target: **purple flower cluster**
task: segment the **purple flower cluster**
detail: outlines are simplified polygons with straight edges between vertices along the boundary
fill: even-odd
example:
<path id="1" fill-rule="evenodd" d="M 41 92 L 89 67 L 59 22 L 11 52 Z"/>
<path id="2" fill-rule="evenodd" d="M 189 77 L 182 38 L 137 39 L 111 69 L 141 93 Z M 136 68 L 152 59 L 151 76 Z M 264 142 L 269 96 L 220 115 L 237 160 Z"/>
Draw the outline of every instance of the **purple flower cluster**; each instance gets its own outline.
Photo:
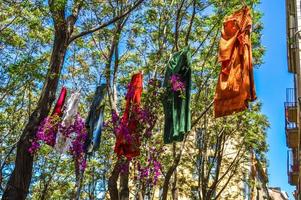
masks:
<path id="1" fill-rule="evenodd" d="M 161 174 L 160 169 L 161 171 L 161 163 L 159 161 L 155 160 L 153 162 L 154 169 L 153 167 L 154 175 L 154 184 L 155 186 L 157 182 L 159 178 L 159 177 Z"/>
<path id="2" fill-rule="evenodd" d="M 35 137 L 32 141 L 31 143 L 31 147 L 27 150 L 32 154 L 33 154 L 37 152 L 41 145 L 41 142 L 43 142 L 51 146 L 54 146 L 55 144 L 56 135 L 58 128 L 60 120 L 60 119 L 57 115 L 53 115 L 53 116 L 46 117 L 41 123 L 38 128 L 38 130 Z"/>
<path id="3" fill-rule="evenodd" d="M 176 74 L 175 74 L 173 75 L 172 75 L 170 79 L 171 87 L 174 92 L 184 92 L 185 90 L 185 84 L 182 80 L 180 76 Z"/>
<path id="4" fill-rule="evenodd" d="M 86 131 L 84 119 L 81 118 L 79 114 L 77 114 L 74 122 L 71 126 L 65 127 L 63 126 L 59 117 L 55 115 L 54 116 L 46 117 L 42 122 L 39 127 L 35 137 L 32 141 L 31 146 L 28 150 L 32 155 L 37 152 L 43 142 L 52 146 L 56 145 L 55 144 L 56 136 L 58 129 L 66 137 L 71 138 L 71 145 L 69 150 L 79 164 L 79 168 L 83 171 L 86 167 L 86 161 L 84 155 L 84 147 L 87 136 L 87 131 Z"/>
<path id="5" fill-rule="evenodd" d="M 132 137 L 128 128 L 128 126 L 119 116 L 116 111 L 112 111 L 112 113 L 111 120 L 108 121 L 103 124 L 105 124 L 104 126 L 108 128 L 108 127 L 112 128 L 113 132 L 116 136 L 123 135 L 126 141 L 129 143 L 131 142 L 133 138 Z"/>
<path id="6" fill-rule="evenodd" d="M 140 127 L 144 130 L 144 134 L 143 136 L 147 137 L 145 138 L 150 138 L 152 134 L 153 127 L 154 127 L 156 123 L 156 119 L 157 119 L 155 115 L 149 110 L 151 109 L 145 108 L 140 108 L 137 112 L 137 116 L 139 123 L 142 127 Z"/>
<path id="7" fill-rule="evenodd" d="M 156 185 L 159 178 L 161 174 L 161 164 L 158 160 L 159 154 L 160 151 L 153 147 L 154 148 L 150 148 L 149 155 L 149 157 L 147 161 L 146 166 L 142 167 L 140 162 L 137 163 L 138 175 L 137 179 L 138 178 L 141 181 L 143 181 L 151 186 Z"/>
<path id="8" fill-rule="evenodd" d="M 141 167 L 140 162 L 138 165 L 138 170 L 139 174 L 138 175 L 140 180 L 148 178 L 150 169 L 148 168 L 150 167 Z"/>
<path id="9" fill-rule="evenodd" d="M 36 153 L 34 152 L 37 152 L 40 147 L 40 143 L 36 140 L 33 140 L 31 143 L 31 145 L 29 149 L 28 148 L 29 153 L 34 154 Z"/>
<path id="10" fill-rule="evenodd" d="M 75 121 L 71 127 L 71 128 L 67 130 L 70 131 L 75 134 L 74 138 L 72 138 L 72 140 L 70 150 L 79 164 L 80 168 L 80 170 L 84 171 L 86 167 L 86 161 L 84 153 L 85 150 L 84 149 L 85 142 L 87 138 L 87 131 L 86 131 L 84 119 L 81 118 L 79 114 L 76 115 Z M 68 133 L 69 137 L 71 134 L 72 133 Z"/>
<path id="11" fill-rule="evenodd" d="M 123 163 L 120 165 L 120 173 L 125 174 L 123 173 L 127 173 L 129 170 L 129 163 L 127 162 Z"/>

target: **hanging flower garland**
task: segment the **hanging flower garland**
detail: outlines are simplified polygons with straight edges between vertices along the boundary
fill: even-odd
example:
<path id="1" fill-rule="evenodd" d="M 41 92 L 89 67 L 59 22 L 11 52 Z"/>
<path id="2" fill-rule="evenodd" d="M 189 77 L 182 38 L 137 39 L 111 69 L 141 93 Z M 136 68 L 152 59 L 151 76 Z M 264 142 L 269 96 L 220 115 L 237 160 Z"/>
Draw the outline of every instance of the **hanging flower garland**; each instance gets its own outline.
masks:
<path id="1" fill-rule="evenodd" d="M 43 143 L 45 143 L 53 147 L 61 153 L 63 153 L 66 149 L 74 158 L 77 166 L 82 172 L 86 167 L 85 150 L 84 146 L 88 135 L 85 127 L 85 123 L 84 119 L 80 117 L 79 113 L 77 111 L 80 93 L 76 92 L 72 93 L 67 103 L 65 115 L 62 119 L 61 117 L 63 114 L 63 108 L 65 100 L 67 89 L 63 87 L 61 93 L 54 110 L 53 114 L 45 118 L 41 123 L 35 136 L 31 141 L 31 145 L 28 150 L 31 154 L 35 154 L 39 149 Z"/>
<path id="2" fill-rule="evenodd" d="M 140 141 L 145 147 L 154 142 L 149 142 L 152 138 L 155 125 L 158 118 L 157 114 L 158 112 L 158 106 L 164 93 L 162 88 L 160 88 L 160 82 L 155 79 L 151 79 L 148 83 L 147 94 L 144 98 L 143 106 L 139 107 L 133 107 L 132 109 L 133 115 L 131 115 L 133 120 L 137 121 L 137 126 L 134 134 L 130 134 L 129 128 L 127 124 L 123 123 L 122 118 L 114 111 L 112 112 L 111 119 L 105 122 L 104 126 L 107 130 L 111 131 L 116 135 L 121 134 L 126 141 L 130 145 L 136 145 L 136 143 L 132 141 Z M 161 174 L 161 164 L 159 161 L 159 156 L 163 150 L 160 147 L 158 148 L 151 145 L 147 151 L 143 151 L 140 156 L 132 158 L 124 158 L 132 162 L 132 166 L 137 170 L 135 173 L 135 180 L 136 184 L 146 186 L 150 190 L 156 185 Z M 120 172 L 123 173 L 128 172 L 129 166 L 126 162 L 120 166 Z M 137 146 L 132 148 L 139 148 L 140 144 Z M 144 157 L 148 157 L 146 163 Z M 130 91 L 127 95 L 131 95 Z"/>
<path id="3" fill-rule="evenodd" d="M 64 127 L 61 122 L 61 118 L 56 115 L 47 117 L 43 120 L 38 129 L 36 136 L 31 142 L 31 146 L 28 150 L 31 154 L 35 154 L 40 148 L 43 143 L 52 144 L 51 146 L 54 146 L 55 140 L 58 130 L 72 142 L 68 150 L 74 157 L 79 165 L 80 170 L 84 171 L 86 167 L 86 162 L 84 156 L 85 155 L 84 146 L 87 136 L 87 132 L 85 127 L 85 123 L 83 118 L 81 118 L 79 114 L 77 114 L 74 123 L 67 127 Z"/>
<path id="4" fill-rule="evenodd" d="M 49 116 L 44 119 L 40 124 L 38 128 L 38 130 L 35 137 L 31 142 L 31 146 L 28 150 L 31 154 L 35 154 L 39 149 L 41 147 L 42 143 L 45 143 L 51 146 L 53 146 L 55 145 L 56 135 L 61 119 L 58 115 L 54 114 L 56 115 Z"/>
<path id="5" fill-rule="evenodd" d="M 150 188 L 156 185 L 159 178 L 161 174 L 161 164 L 158 159 L 159 159 L 159 155 L 161 154 L 162 150 L 161 148 L 161 150 L 154 147 L 151 147 L 149 150 L 149 157 L 146 163 L 142 164 L 141 162 L 136 162 L 135 165 L 137 166 L 138 172 L 138 176 L 135 176 L 135 180 L 140 182 L 149 188 Z"/>
<path id="6" fill-rule="evenodd" d="M 148 83 L 147 93 L 144 98 L 143 107 L 137 115 L 139 119 L 139 124 L 141 125 L 140 130 L 143 136 L 141 140 L 142 143 L 145 148 L 140 158 L 135 159 L 133 163 L 134 168 L 138 170 L 135 173 L 134 179 L 137 185 L 137 188 L 140 190 L 146 189 L 150 194 L 158 182 L 159 178 L 161 175 L 161 169 L 160 156 L 163 151 L 163 146 L 157 144 L 161 144 L 153 136 L 153 131 L 155 127 L 158 117 L 159 112 L 158 109 L 159 107 L 157 106 L 161 101 L 164 96 L 164 89 L 159 85 L 161 85 L 159 81 L 155 79 L 151 79 Z"/>

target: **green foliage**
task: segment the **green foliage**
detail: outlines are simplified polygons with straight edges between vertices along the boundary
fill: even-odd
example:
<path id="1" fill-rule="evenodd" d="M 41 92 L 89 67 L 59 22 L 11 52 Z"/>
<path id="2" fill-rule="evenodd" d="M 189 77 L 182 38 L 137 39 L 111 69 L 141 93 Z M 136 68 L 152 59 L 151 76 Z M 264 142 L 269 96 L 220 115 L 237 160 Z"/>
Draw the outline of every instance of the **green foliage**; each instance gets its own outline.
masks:
<path id="1" fill-rule="evenodd" d="M 124 97 L 131 75 L 139 70 L 143 70 L 145 83 L 145 87 L 143 95 L 143 105 L 152 105 L 158 117 L 157 123 L 154 129 L 153 138 L 144 143 L 141 147 L 141 155 L 138 159 L 143 163 L 148 159 L 148 151 L 149 147 L 163 148 L 162 134 L 163 128 L 163 112 L 161 103 L 157 99 L 153 99 L 146 85 L 150 79 L 155 78 L 162 82 L 164 74 L 164 68 L 171 54 L 176 51 L 175 42 L 175 36 L 177 13 L 180 8 L 181 0 L 156 0 L 147 2 L 131 13 L 124 23 L 123 29 L 118 32 L 118 23 L 94 33 L 78 39 L 70 45 L 66 55 L 59 86 L 64 85 L 70 89 L 81 88 L 82 94 L 80 109 L 81 115 L 86 117 L 96 85 L 109 80 L 111 84 L 111 88 L 116 87 L 116 98 L 117 111 L 122 114 L 124 107 Z M 38 100 L 48 68 L 52 47 L 54 26 L 50 10 L 57 10 L 64 7 L 66 18 L 80 1 L 56 0 L 51 9 L 45 1 L 34 0 L 30 1 L 6 1 L 0 2 L 0 124 L 0 160 L 6 164 L 2 170 L 3 181 L 0 189 L 4 188 L 14 163 L 15 143 L 19 140 L 20 134 Z M 193 11 L 193 0 L 185 0 L 179 15 L 178 38 L 178 45 L 179 49 L 186 47 L 186 37 L 193 56 L 192 65 L 193 72 L 192 99 L 191 104 L 193 121 L 197 119 L 213 98 L 220 67 L 217 61 L 218 44 L 222 22 L 224 17 L 242 6 L 240 1 L 216 0 L 196 1 L 196 11 L 190 34 L 187 35 Z M 262 161 L 266 162 L 265 154 L 267 150 L 266 137 L 266 130 L 269 125 L 266 117 L 260 113 L 261 103 L 255 102 L 248 111 L 229 117 L 217 120 L 213 118 L 211 108 L 205 117 L 196 123 L 185 147 L 185 153 L 178 169 L 178 187 L 180 195 L 191 196 L 191 188 L 197 187 L 197 181 L 186 177 L 187 170 L 193 174 L 196 169 L 199 149 L 195 144 L 195 134 L 199 128 L 206 128 L 206 136 L 204 140 L 211 148 L 217 141 L 219 132 L 224 129 L 225 142 L 233 140 L 239 141 L 236 148 L 243 148 L 243 152 L 254 151 Z M 76 179 L 74 171 L 74 164 L 71 157 L 59 155 L 51 148 L 44 146 L 35 158 L 34 173 L 28 199 L 41 199 L 44 193 L 44 199 L 69 199 L 75 195 L 76 189 Z M 108 185 L 107 181 L 117 159 L 113 151 L 115 137 L 113 132 L 106 129 L 103 133 L 100 148 L 88 161 L 88 165 L 83 182 L 82 199 L 93 199 L 105 197 Z M 108 1 L 93 0 L 84 1 L 74 30 L 74 34 L 90 29 L 118 15 L 127 8 L 135 1 Z M 257 10 L 258 0 L 247 0 L 248 5 L 253 6 L 253 29 L 252 36 L 254 63 L 256 67 L 260 66 L 265 49 L 261 44 L 261 34 L 263 27 L 261 20 L 262 14 Z M 164 151 L 160 156 L 160 161 L 162 165 L 162 172 L 166 173 L 174 159 L 172 145 L 164 146 Z M 105 120 L 109 119 L 111 115 L 110 97 L 105 101 Z M 110 50 L 115 38 L 118 51 L 110 56 Z M 156 190 L 163 185 L 164 176 L 160 177 Z M 247 153 L 241 157 L 240 164 L 247 161 Z M 211 169 L 213 164 L 206 160 L 207 164 L 205 168 Z M 130 186 L 131 191 L 136 191 L 134 186 Z M 131 177 L 133 181 L 134 171 Z"/>

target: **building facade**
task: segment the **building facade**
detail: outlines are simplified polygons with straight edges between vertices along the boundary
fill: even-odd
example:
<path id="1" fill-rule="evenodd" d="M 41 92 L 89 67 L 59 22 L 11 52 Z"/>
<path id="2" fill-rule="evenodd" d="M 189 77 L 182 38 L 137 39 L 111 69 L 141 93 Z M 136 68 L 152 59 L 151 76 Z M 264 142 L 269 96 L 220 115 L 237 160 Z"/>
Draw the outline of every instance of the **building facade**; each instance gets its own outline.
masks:
<path id="1" fill-rule="evenodd" d="M 292 185 L 296 187 L 295 193 L 295 197 L 297 200 L 301 200 L 301 195 L 300 190 L 301 186 L 300 182 L 301 178 L 300 173 L 300 126 L 300 105 L 301 89 L 300 66 L 300 62 L 301 54 L 300 56 L 301 38 L 301 0 L 286 0 L 286 12 L 287 34 L 287 49 L 288 71 L 293 74 L 294 78 L 294 87 L 286 89 L 286 102 L 284 103 L 285 113 L 285 127 L 286 139 L 287 145 L 289 149 L 287 155 L 287 166 L 288 182 Z"/>

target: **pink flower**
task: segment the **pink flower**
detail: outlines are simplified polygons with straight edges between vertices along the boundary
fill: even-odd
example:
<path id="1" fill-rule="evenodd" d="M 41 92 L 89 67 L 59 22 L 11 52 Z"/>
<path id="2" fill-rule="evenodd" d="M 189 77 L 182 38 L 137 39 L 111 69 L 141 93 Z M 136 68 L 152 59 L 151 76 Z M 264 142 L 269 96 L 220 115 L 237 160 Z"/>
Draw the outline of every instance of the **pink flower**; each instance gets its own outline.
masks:
<path id="1" fill-rule="evenodd" d="M 59 126 L 60 118 L 56 115 L 52 116 L 50 116 L 45 118 L 40 124 L 36 133 L 35 137 L 32 141 L 31 147 L 27 150 L 32 154 L 33 154 L 37 152 L 40 147 L 40 143 L 38 142 L 43 142 L 51 146 L 54 146 L 56 137 L 56 134 Z"/>
<path id="2" fill-rule="evenodd" d="M 170 79 L 171 87 L 174 92 L 184 92 L 185 90 L 185 85 L 180 76 L 175 74 L 173 75 L 172 75 Z"/>
<path id="3" fill-rule="evenodd" d="M 77 114 L 74 123 L 68 127 L 64 127 L 60 122 L 59 118 L 55 116 L 46 117 L 41 123 L 36 134 L 36 136 L 32 141 L 31 145 L 28 151 L 32 154 L 36 153 L 40 147 L 42 142 L 44 142 L 49 145 L 54 146 L 56 137 L 56 134 L 59 129 L 65 137 L 68 137 L 72 139 L 71 146 L 69 150 L 72 155 L 74 155 L 75 159 L 78 161 L 80 169 L 83 171 L 86 167 L 87 163 L 84 157 L 85 153 L 85 149 L 84 147 L 86 139 L 88 135 L 86 130 L 85 125 L 84 119 L 81 118 L 79 114 Z"/>

